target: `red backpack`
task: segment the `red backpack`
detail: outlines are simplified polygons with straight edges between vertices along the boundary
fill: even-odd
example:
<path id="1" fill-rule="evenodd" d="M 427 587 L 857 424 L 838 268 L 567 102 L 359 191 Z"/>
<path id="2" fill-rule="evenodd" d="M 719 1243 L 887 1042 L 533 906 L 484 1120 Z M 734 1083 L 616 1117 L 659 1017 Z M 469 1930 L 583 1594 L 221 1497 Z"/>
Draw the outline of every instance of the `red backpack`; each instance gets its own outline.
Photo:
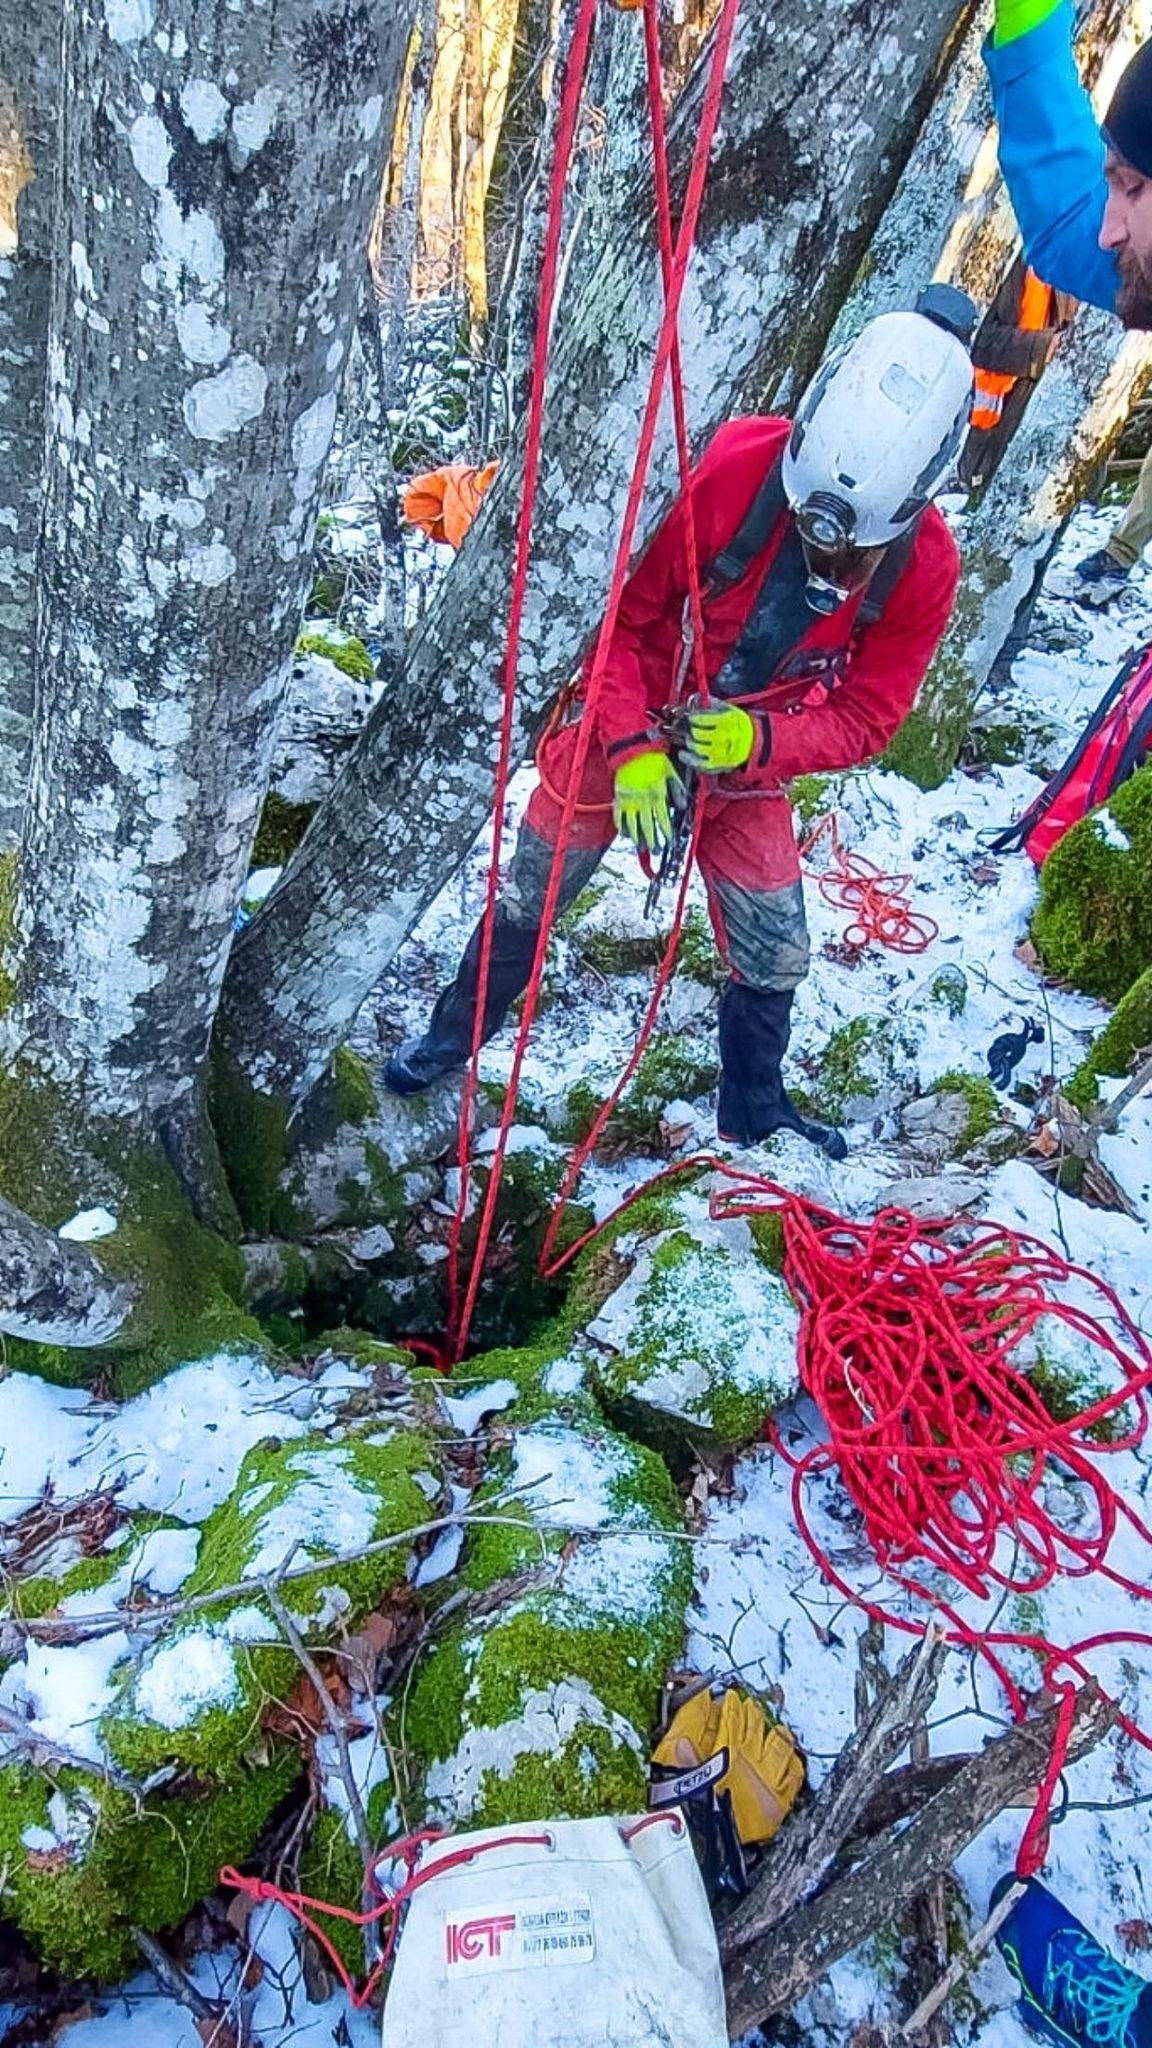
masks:
<path id="1" fill-rule="evenodd" d="M 991 841 L 993 852 L 1025 851 L 1039 868 L 1057 844 L 1076 823 L 1103 803 L 1152 756 L 1152 650 L 1150 646 L 1131 655 L 1095 710 L 1070 755 L 1018 821 Z"/>

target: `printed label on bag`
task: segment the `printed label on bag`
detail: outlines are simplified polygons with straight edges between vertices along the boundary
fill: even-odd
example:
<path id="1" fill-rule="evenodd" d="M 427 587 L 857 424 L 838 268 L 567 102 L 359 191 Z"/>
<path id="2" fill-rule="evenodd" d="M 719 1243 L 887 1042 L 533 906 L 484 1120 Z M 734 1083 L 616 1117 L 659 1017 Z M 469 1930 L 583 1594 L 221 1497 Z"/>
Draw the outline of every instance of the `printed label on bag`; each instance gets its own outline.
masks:
<path id="1" fill-rule="evenodd" d="M 592 1962 L 597 1951 L 590 1895 L 575 1892 L 562 1900 L 548 1898 L 495 1906 L 487 1912 L 450 1912 L 445 1919 L 444 1951 L 447 1970 L 479 1973 Z"/>

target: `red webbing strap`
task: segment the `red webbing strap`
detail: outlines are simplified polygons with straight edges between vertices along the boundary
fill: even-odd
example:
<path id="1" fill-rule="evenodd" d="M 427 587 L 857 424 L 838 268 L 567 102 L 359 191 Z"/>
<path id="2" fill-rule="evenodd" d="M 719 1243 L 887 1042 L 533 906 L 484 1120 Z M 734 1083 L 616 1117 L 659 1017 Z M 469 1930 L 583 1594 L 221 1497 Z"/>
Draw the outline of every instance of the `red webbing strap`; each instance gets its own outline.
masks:
<path id="1" fill-rule="evenodd" d="M 739 0 L 723 0 L 675 249 L 635 462 L 604 615 L 590 667 L 569 785 L 547 887 L 533 969 L 527 986 L 504 1106 L 480 1214 L 470 1273 L 462 1308 L 452 1288 L 448 1351 L 457 1360 L 465 1349 L 494 1220 L 510 1129 L 514 1120 L 525 1053 L 539 1000 L 547 943 L 556 908 L 579 789 L 593 734 L 597 707 L 630 560 L 659 417 L 660 404 L 676 338 L 678 313 L 694 242 Z M 457 1266 L 459 1241 L 468 1207 L 468 1146 L 462 1142 L 460 1195 L 450 1243 L 450 1268 Z M 482 955 L 474 1047 L 483 1029 L 486 982 Z M 498 864 L 490 874 L 488 928 L 495 911 Z M 536 367 L 542 384 L 547 354 L 539 332 Z M 517 567 L 517 584 L 526 583 L 527 559 Z M 497 789 L 498 818 L 507 779 Z M 466 1093 L 474 1101 L 475 1078 Z"/>

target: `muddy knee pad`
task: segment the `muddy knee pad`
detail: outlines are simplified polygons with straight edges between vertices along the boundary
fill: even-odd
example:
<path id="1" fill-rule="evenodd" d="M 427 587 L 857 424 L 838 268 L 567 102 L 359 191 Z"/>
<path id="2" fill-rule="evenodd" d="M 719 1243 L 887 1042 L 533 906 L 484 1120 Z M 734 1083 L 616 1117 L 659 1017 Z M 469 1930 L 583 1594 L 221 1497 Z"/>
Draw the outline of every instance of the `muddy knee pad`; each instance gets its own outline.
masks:
<path id="1" fill-rule="evenodd" d="M 514 855 L 501 894 L 501 906 L 509 923 L 519 927 L 539 928 L 556 848 L 525 823 L 521 826 Z M 557 907 L 557 916 L 568 909 L 584 888 L 603 858 L 604 848 L 570 847 L 566 850 Z"/>
<path id="2" fill-rule="evenodd" d="M 786 995 L 798 988 L 808 972 L 811 952 L 802 885 L 800 881 L 770 892 L 745 888 L 725 878 L 713 878 L 709 887 L 714 924 L 725 960 L 735 978 L 749 988 Z"/>

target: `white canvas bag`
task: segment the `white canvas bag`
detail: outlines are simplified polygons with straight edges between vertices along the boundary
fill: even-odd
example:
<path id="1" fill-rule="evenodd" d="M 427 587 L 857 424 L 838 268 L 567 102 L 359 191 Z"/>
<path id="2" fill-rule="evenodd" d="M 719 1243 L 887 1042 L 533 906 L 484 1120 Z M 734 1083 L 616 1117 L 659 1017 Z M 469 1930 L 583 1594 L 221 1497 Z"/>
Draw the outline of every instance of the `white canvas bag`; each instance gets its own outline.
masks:
<path id="1" fill-rule="evenodd" d="M 419 1864 L 420 1884 L 408 1907 L 383 2018 L 382 2048 L 447 2048 L 479 2042 L 501 2048 L 728 2048 L 724 1998 L 715 1929 L 683 1817 L 673 1811 L 628 1822 L 605 1818 L 481 1831 L 426 1845 Z"/>

